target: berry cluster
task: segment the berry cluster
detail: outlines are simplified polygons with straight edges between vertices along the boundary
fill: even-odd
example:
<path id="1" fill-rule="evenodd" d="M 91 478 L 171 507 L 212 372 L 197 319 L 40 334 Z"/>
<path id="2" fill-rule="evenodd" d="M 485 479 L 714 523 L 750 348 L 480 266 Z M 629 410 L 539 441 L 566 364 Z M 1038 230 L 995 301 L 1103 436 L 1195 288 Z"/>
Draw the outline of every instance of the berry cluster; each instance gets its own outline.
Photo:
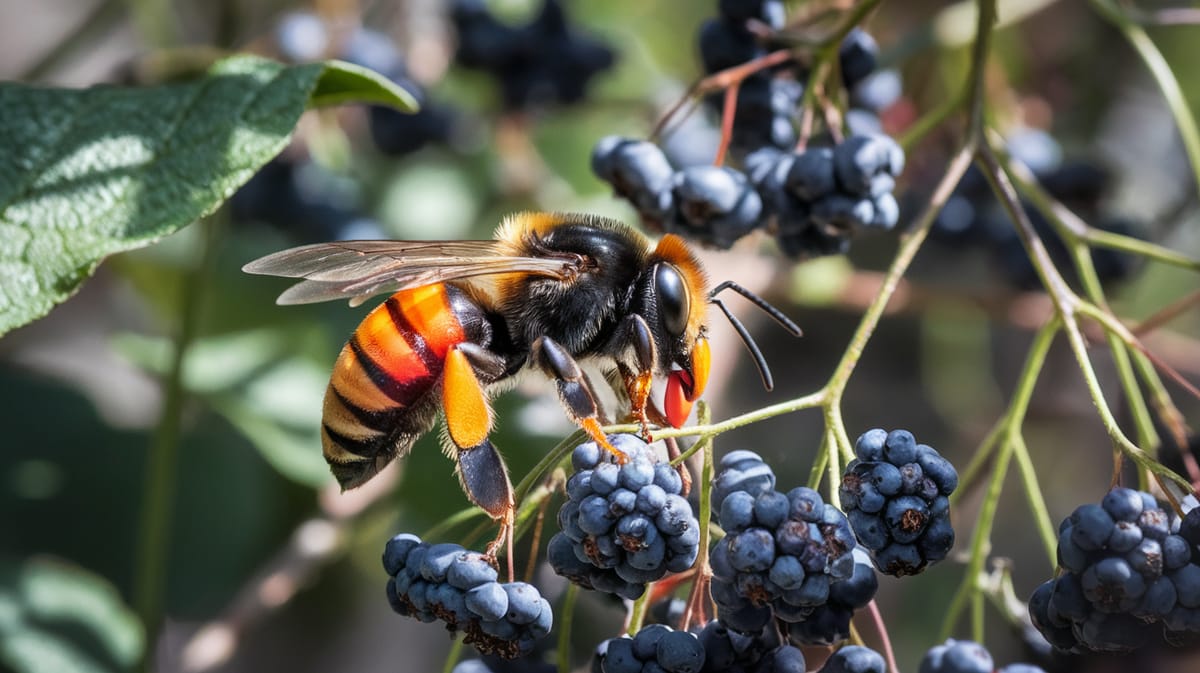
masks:
<path id="1" fill-rule="evenodd" d="M 708 246 L 725 248 L 759 228 L 771 228 L 783 252 L 795 259 L 846 252 L 851 237 L 863 229 L 890 230 L 896 226 L 901 211 L 893 193 L 905 156 L 894 140 L 884 134 L 876 114 L 899 98 L 899 77 L 892 71 L 875 72 L 878 47 L 868 33 L 856 28 L 848 33 L 839 48 L 839 68 L 856 114 L 846 116 L 851 135 L 841 142 L 840 128 L 826 137 L 806 139 L 809 148 L 798 151 L 795 124 L 803 87 L 796 77 L 808 77 L 802 69 L 783 67 L 753 73 L 739 83 L 729 142 L 732 157 L 743 160 L 744 171 L 725 166 L 687 166 L 676 170 L 654 143 L 610 136 L 599 141 L 592 152 L 592 169 L 635 207 L 647 227 L 658 232 L 675 233 Z M 763 57 L 772 46 L 772 32 L 784 27 L 785 7 L 780 0 L 760 0 L 753 2 L 719 2 L 719 15 L 703 24 L 698 41 L 704 69 L 710 74 Z M 723 114 L 723 94 L 706 97 L 709 106 Z"/>
<path id="2" fill-rule="evenodd" d="M 540 13 L 528 24 L 518 27 L 506 25 L 490 13 L 482 0 L 456 0 L 450 15 L 458 34 L 457 62 L 465 67 L 484 71 L 498 81 L 505 108 L 511 110 L 555 103 L 576 103 L 584 98 L 589 81 L 596 75 L 610 68 L 614 62 L 614 53 L 604 42 L 571 29 L 560 0 L 545 0 Z"/>
<path id="3" fill-rule="evenodd" d="M 904 153 L 893 139 L 880 133 L 861 135 L 853 135 L 832 147 L 813 147 L 800 151 L 783 151 L 773 148 L 761 148 L 746 158 L 746 167 L 751 180 L 762 197 L 765 212 L 774 217 L 777 240 L 784 253 L 795 258 L 843 253 L 848 250 L 850 238 L 863 228 L 890 230 L 899 221 L 899 206 L 893 193 L 895 182 L 904 166 Z"/>
<path id="4" fill-rule="evenodd" d="M 801 621 L 788 625 L 789 638 L 794 642 L 805 645 L 835 645 L 850 638 L 850 623 L 855 611 L 864 607 L 873 599 L 878 588 L 878 581 L 868 554 L 859 547 L 855 547 L 853 553 L 855 566 L 851 576 L 843 580 L 833 582 L 830 587 L 828 601 L 824 604 L 816 607 L 808 617 Z"/>
<path id="5" fill-rule="evenodd" d="M 593 149 L 591 164 L 596 175 L 613 186 L 615 192 L 629 201 L 637 210 L 646 225 L 657 231 L 676 234 L 715 247 L 726 248 L 761 225 L 762 201 L 744 174 L 730 167 L 692 166 L 675 171 L 660 148 L 653 143 L 609 135 L 600 140 Z"/>
<path id="6" fill-rule="evenodd" d="M 918 673 L 1045 673 L 1040 667 L 1022 663 L 1010 664 L 998 670 L 995 669 L 993 657 L 984 646 L 972 641 L 949 639 L 944 644 L 933 647 L 925 654 L 919 666 Z"/>
<path id="7" fill-rule="evenodd" d="M 501 583 L 497 581 L 497 572 L 486 556 L 451 543 L 429 544 L 410 534 L 400 534 L 388 541 L 383 554 L 383 565 L 390 578 L 387 584 L 387 597 L 395 612 L 429 623 L 440 620 L 446 623 L 448 630 L 464 632 L 466 642 L 481 652 L 510 659 L 531 652 L 537 640 L 545 637 L 551 629 L 553 617 L 550 605 L 533 586 L 522 582 Z"/>
<path id="8" fill-rule="evenodd" d="M 1099 504 L 1080 505 L 1059 527 L 1058 561 L 1063 573 L 1035 589 L 1029 603 L 1033 623 L 1054 647 L 1069 651 L 1131 651 L 1146 644 L 1160 642 L 1178 644 L 1194 640 L 1200 633 L 1200 509 L 1193 509 L 1180 521 L 1159 507 L 1152 495 L 1119 486 L 1108 493 Z"/>
<path id="9" fill-rule="evenodd" d="M 706 654 L 705 649 L 695 634 L 685 631 L 677 631 L 658 623 L 642 627 L 632 638 L 625 636 L 606 640 L 598 646 L 593 663 L 592 670 L 596 673 L 698 673 L 705 669 Z"/>
<path id="10" fill-rule="evenodd" d="M 849 521 L 860 544 L 868 549 L 877 568 L 889 575 L 900 576 L 918 574 L 929 564 L 945 558 L 954 543 L 954 531 L 950 522 L 948 497 L 957 486 L 958 476 L 952 465 L 929 446 L 916 443 L 912 434 L 904 429 L 889 432 L 874 428 L 858 438 L 855 448 L 856 458 L 847 465 L 839 491 Z"/>
<path id="11" fill-rule="evenodd" d="M 572 459 L 575 472 L 567 482 L 568 501 L 564 503 L 557 516 L 561 529 L 550 541 L 549 561 L 556 572 L 585 588 L 609 592 L 630 599 L 640 596 L 647 583 L 660 579 L 668 572 L 681 572 L 693 566 L 699 551 L 699 525 L 688 501 L 681 496 L 682 482 L 680 475 L 668 462 L 657 462 L 652 449 L 635 434 L 611 435 L 610 442 L 629 457 L 627 462 L 618 466 L 613 455 L 592 441 L 575 448 Z"/>
<path id="12" fill-rule="evenodd" d="M 832 582 L 852 577 L 854 566 L 854 536 L 844 515 L 836 508 L 823 502 L 819 493 L 807 487 L 798 487 L 784 494 L 772 489 L 753 496 L 743 491 L 735 491 L 726 496 L 721 504 L 719 522 L 727 535 L 713 547 L 710 559 L 713 575 L 711 594 L 718 606 L 720 619 L 728 628 L 747 634 L 757 633 L 774 617 L 787 622 L 803 621 L 828 601 Z"/>
<path id="13" fill-rule="evenodd" d="M 861 646 L 847 646 L 839 649 L 830 656 L 818 673 L 885 673 L 887 669 L 884 659 L 877 651 Z"/>

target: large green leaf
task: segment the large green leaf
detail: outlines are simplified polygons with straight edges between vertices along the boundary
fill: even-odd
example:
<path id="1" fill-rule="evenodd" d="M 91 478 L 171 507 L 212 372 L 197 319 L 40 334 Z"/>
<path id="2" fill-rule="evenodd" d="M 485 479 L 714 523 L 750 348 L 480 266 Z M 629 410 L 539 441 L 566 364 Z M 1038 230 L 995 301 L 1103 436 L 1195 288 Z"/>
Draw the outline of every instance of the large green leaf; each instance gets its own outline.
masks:
<path id="1" fill-rule="evenodd" d="M 210 213 L 284 147 L 302 112 L 309 107 L 357 101 L 388 104 L 411 111 L 417 106 L 411 95 L 374 72 L 338 61 L 290 66 L 255 57 L 237 56 L 216 63 L 203 78 L 188 83 L 139 88 L 103 86 L 80 90 L 50 89 L 12 83 L 0 85 L 0 314 L 0 334 L 38 318 L 72 294 L 106 255 L 145 246 Z"/>

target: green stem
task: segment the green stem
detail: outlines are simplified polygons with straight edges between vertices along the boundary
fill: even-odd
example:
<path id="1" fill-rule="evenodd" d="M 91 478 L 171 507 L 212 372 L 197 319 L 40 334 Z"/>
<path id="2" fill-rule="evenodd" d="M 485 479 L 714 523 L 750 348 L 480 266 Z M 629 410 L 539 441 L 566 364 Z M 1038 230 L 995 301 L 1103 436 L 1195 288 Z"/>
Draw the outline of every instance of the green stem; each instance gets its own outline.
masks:
<path id="1" fill-rule="evenodd" d="M 546 454 L 525 476 L 514 489 L 514 499 L 518 504 L 530 489 L 550 470 L 568 457 L 573 449 L 587 439 L 586 433 L 581 430 L 577 430 L 559 443 Z M 627 426 L 633 428 L 638 426 Z"/>
<path id="2" fill-rule="evenodd" d="M 968 78 L 967 100 L 971 102 L 967 131 L 967 139 L 981 141 L 983 137 L 985 104 L 986 100 L 985 79 L 987 60 L 994 27 L 997 20 L 997 9 L 996 0 L 979 0 L 975 38 L 972 48 L 970 64 L 971 68 Z"/>
<path id="3" fill-rule="evenodd" d="M 200 222 L 202 241 L 196 266 L 186 279 L 180 305 L 180 320 L 170 367 L 163 381 L 163 404 L 158 424 L 147 452 L 144 472 L 135 577 L 134 604 L 146 631 L 146 648 L 141 667 L 147 671 L 153 670 L 155 645 L 163 618 L 167 560 L 176 487 L 178 455 L 182 432 L 182 420 L 186 395 L 183 378 L 188 351 L 196 337 L 205 292 L 208 287 L 215 256 L 215 249 L 222 232 L 222 224 L 218 216 Z"/>
<path id="4" fill-rule="evenodd" d="M 1093 245 L 1139 255 L 1149 259 L 1191 270 L 1200 271 L 1200 261 L 1151 242 L 1124 235 L 1103 231 L 1089 225 L 1045 190 L 1030 169 L 1020 162 L 1015 160 L 1004 151 L 1003 140 L 996 132 L 988 132 L 988 141 L 991 148 L 1003 161 L 1005 171 L 1018 186 L 1023 196 L 1029 200 L 1037 210 L 1045 216 L 1058 234 L 1068 241 L 1081 240 Z"/>
<path id="5" fill-rule="evenodd" d="M 902 238 L 900 247 L 882 282 L 880 289 L 865 312 L 840 361 L 836 367 L 825 389 L 828 395 L 827 404 L 832 407 L 839 402 L 849 379 L 900 280 L 915 256 L 924 240 L 932 223 L 969 166 L 973 152 L 972 144 L 969 140 L 967 144 L 951 161 L 944 176 L 935 189 L 929 203 L 911 230 Z"/>
<path id="6" fill-rule="evenodd" d="M 831 439 L 830 433 L 826 432 L 822 434 L 822 441 L 817 455 L 810 470 L 810 474 L 806 487 L 818 490 L 828 463 L 830 454 L 836 450 L 830 448 Z"/>
<path id="7" fill-rule="evenodd" d="M 454 638 L 452 642 L 442 669 L 442 673 L 451 673 L 461 657 L 461 654 L 464 646 L 462 638 Z"/>
<path id="8" fill-rule="evenodd" d="M 999 432 L 993 439 L 999 447 L 989 486 L 976 521 L 967 568 L 964 577 L 947 611 L 942 627 L 942 639 L 949 637 L 967 600 L 972 599 L 979 590 L 979 581 L 990 545 L 991 531 L 1010 460 L 1019 442 L 1019 435 L 1038 376 L 1044 366 L 1047 355 L 1062 322 L 1055 316 L 1037 332 L 1031 345 L 1008 408 L 998 424 Z M 1038 487 L 1035 480 L 1031 491 Z"/>
<path id="9" fill-rule="evenodd" d="M 700 435 L 716 435 L 754 423 L 784 414 L 805 409 L 823 406 L 825 402 L 824 390 L 814 393 L 765 407 L 712 424 L 700 424 L 678 428 L 664 428 L 655 430 L 653 435 L 657 438 L 681 437 Z M 637 432 L 641 429 L 637 424 L 622 424 L 604 427 L 606 433 L 626 433 Z"/>
<path id="10" fill-rule="evenodd" d="M 836 433 L 830 425 L 828 417 L 834 414 L 827 414 L 826 434 L 828 438 L 824 443 L 829 448 L 826 453 L 827 472 L 829 477 L 829 485 L 827 499 L 828 503 L 839 509 L 842 509 L 840 499 L 841 468 L 840 461 L 840 451 L 836 448 L 839 444 Z"/>
<path id="11" fill-rule="evenodd" d="M 1005 419 L 1001 418 L 992 428 L 980 443 L 967 466 L 962 472 L 959 482 L 959 486 L 950 497 L 950 503 L 952 508 L 956 506 L 964 494 L 971 492 L 976 482 L 981 476 L 991 460 L 995 449 L 1006 428 Z"/>
<path id="12" fill-rule="evenodd" d="M 1026 442 L 1020 434 L 1012 438 L 1020 476 L 1029 507 L 1034 514 L 1034 522 L 1048 557 L 1051 573 L 1057 567 L 1057 540 L 1056 531 L 1049 513 Z"/>
<path id="13" fill-rule="evenodd" d="M 912 150 L 920 141 L 941 124 L 960 108 L 967 97 L 965 90 L 959 90 L 955 94 L 915 121 L 898 140 L 901 147 L 907 152 Z"/>
<path id="14" fill-rule="evenodd" d="M 985 592 L 977 591 L 972 596 L 971 604 L 972 604 L 972 638 L 975 642 L 984 643 L 984 638 L 985 614 L 984 610 L 985 606 Z"/>
<path id="15" fill-rule="evenodd" d="M 557 642 L 557 667 L 559 673 L 571 673 L 571 634 L 574 612 L 579 592 L 579 586 L 573 583 L 568 583 L 558 617 L 558 624 L 559 632 Z"/>
<path id="16" fill-rule="evenodd" d="M 970 598 L 973 603 L 979 592 L 979 581 L 990 546 L 991 531 L 1010 459 L 1013 453 L 1013 442 L 1006 436 L 1001 444 L 987 493 L 983 501 L 974 529 L 969 559 L 963 580 L 948 609 L 942 625 L 940 641 L 949 637 L 966 601 Z"/>
<path id="17" fill-rule="evenodd" d="M 642 627 L 649 604 L 649 599 L 653 592 L 653 583 L 649 583 L 641 596 L 634 602 L 630 616 L 627 632 L 632 638 Z"/>

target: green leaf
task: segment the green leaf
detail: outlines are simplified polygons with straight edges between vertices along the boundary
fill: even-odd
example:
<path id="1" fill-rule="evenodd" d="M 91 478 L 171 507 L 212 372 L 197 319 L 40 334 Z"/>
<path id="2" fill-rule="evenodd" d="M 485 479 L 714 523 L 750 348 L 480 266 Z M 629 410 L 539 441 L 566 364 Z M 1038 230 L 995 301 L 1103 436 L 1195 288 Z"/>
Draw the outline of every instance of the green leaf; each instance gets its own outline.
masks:
<path id="1" fill-rule="evenodd" d="M 364 67 L 338 60 L 326 61 L 314 91 L 310 96 L 310 107 L 334 106 L 352 102 L 377 104 L 391 106 L 407 112 L 415 112 L 419 105 L 410 93 L 378 73 Z"/>
<path id="2" fill-rule="evenodd" d="M 34 558 L 17 565 L 7 563 L 0 565 L 0 668 L 25 673 L 60 671 L 66 673 L 126 671 L 135 665 L 144 649 L 144 635 L 137 617 L 122 601 L 114 587 L 105 580 L 78 567 L 44 558 Z"/>
<path id="3" fill-rule="evenodd" d="M 82 90 L 50 89 L 15 83 L 0 84 L 0 109 L 5 113 L 0 129 L 0 334 L 36 319 L 71 295 L 107 255 L 146 246 L 212 212 L 285 146 L 301 114 L 307 108 L 359 100 L 413 110 L 417 106 L 410 94 L 374 72 L 338 61 L 289 66 L 256 57 L 236 56 L 216 63 L 203 78 L 188 83 L 139 88 L 100 86 Z"/>

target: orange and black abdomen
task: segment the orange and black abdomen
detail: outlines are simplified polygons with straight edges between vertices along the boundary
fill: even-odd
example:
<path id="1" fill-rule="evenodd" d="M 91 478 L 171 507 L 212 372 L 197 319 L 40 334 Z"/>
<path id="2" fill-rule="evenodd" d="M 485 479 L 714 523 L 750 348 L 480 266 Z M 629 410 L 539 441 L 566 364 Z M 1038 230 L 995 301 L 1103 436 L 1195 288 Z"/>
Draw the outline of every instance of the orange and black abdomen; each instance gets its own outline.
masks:
<path id="1" fill-rule="evenodd" d="M 358 486 L 370 479 L 391 460 L 407 452 L 420 436 L 429 431 L 436 419 L 437 399 L 432 393 L 438 385 L 447 353 L 452 347 L 467 340 L 487 340 L 488 334 L 479 334 L 478 308 L 457 287 L 435 284 L 398 292 L 371 311 L 358 327 L 336 360 L 324 401 L 322 432 L 323 452 L 343 490 Z M 460 314 L 470 317 L 470 329 L 464 327 Z"/>

